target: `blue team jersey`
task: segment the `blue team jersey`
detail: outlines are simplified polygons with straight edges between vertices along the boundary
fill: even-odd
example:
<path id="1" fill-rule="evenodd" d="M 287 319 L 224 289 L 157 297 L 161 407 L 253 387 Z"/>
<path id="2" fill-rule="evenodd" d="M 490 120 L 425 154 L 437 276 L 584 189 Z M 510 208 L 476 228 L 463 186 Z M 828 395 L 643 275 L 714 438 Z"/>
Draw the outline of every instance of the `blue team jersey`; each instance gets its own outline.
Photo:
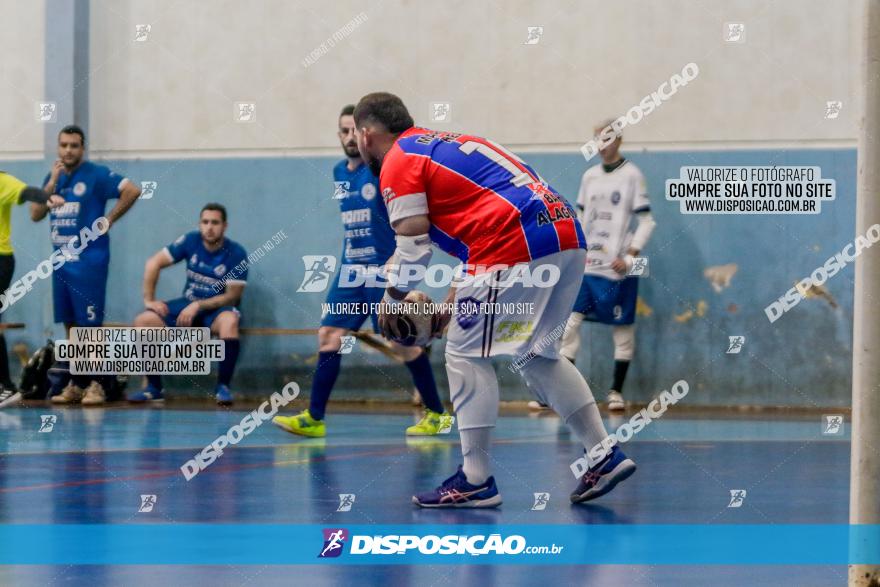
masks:
<path id="1" fill-rule="evenodd" d="M 346 159 L 336 165 L 333 170 L 335 189 L 334 198 L 339 200 L 344 228 L 344 245 L 342 257 L 344 264 L 384 264 L 391 256 L 396 248 L 395 235 L 390 225 L 387 210 L 378 190 L 378 180 L 366 165 L 362 164 L 352 172 L 348 170 Z"/>
<path id="2" fill-rule="evenodd" d="M 186 259 L 186 282 L 182 296 L 190 300 L 206 299 L 224 293 L 228 283 L 246 283 L 248 268 L 247 254 L 242 246 L 227 238 L 219 250 L 211 252 L 204 247 L 201 235 L 198 231 L 192 231 L 181 236 L 164 249 L 175 263 Z"/>
<path id="3" fill-rule="evenodd" d="M 113 172 L 105 166 L 84 161 L 69 175 L 63 171 L 59 176 L 54 193 L 64 197 L 65 205 L 49 211 L 52 246 L 56 251 L 78 236 L 83 228 L 90 228 L 97 219 L 105 215 L 106 204 L 108 200 L 119 196 L 121 188 L 129 180 Z M 74 268 L 78 264 L 100 265 L 109 263 L 109 237 L 106 233 L 90 243 L 79 255 L 69 259 L 65 268 Z M 48 173 L 44 179 L 43 186 L 49 180 Z"/>

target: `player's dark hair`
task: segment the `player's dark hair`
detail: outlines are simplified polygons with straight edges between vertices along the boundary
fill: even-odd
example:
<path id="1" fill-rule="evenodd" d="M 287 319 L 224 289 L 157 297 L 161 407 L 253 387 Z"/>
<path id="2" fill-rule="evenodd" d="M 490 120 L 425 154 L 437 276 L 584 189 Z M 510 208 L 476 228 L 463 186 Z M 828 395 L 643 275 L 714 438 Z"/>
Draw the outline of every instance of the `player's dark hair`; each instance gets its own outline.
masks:
<path id="1" fill-rule="evenodd" d="M 216 211 L 220 212 L 223 223 L 227 221 L 227 212 L 225 207 L 221 204 L 212 202 L 205 205 L 201 210 L 200 215 L 205 211 Z"/>
<path id="2" fill-rule="evenodd" d="M 80 126 L 76 125 L 67 125 L 61 129 L 58 136 L 60 137 L 61 134 L 76 134 L 80 136 L 82 145 L 85 146 L 85 136 L 84 132 Z"/>
<path id="3" fill-rule="evenodd" d="M 381 124 L 392 134 L 399 134 L 414 126 L 414 122 L 406 107 L 398 96 L 385 92 L 377 92 L 366 95 L 362 98 L 354 109 L 353 114 L 357 127 L 366 122 L 373 122 Z"/>
<path id="4" fill-rule="evenodd" d="M 353 115 L 353 114 L 355 110 L 355 105 L 353 104 L 349 104 L 345 106 L 344 106 L 341 111 L 339 115 L 339 118 L 343 117 L 341 116 Z"/>

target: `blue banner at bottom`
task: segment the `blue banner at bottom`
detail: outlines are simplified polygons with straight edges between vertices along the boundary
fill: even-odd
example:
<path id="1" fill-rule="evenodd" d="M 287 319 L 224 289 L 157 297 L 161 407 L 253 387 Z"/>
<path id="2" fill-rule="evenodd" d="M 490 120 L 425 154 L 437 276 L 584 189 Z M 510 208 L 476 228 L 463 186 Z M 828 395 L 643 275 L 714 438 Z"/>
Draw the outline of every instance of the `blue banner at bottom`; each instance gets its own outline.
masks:
<path id="1" fill-rule="evenodd" d="M 477 525 L 340 525 L 179 524 L 59 525 L 0 525 L 0 564 L 54 565 L 59 564 L 143 565 L 352 564 L 520 564 L 735 565 L 880 564 L 880 526 L 876 525 Z"/>

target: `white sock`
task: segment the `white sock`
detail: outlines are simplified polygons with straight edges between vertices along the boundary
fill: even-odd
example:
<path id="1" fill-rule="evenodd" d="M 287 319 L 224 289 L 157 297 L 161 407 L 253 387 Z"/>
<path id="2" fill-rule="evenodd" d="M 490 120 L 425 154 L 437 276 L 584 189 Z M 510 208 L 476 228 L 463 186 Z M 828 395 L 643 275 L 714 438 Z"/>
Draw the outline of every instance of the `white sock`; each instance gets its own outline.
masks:
<path id="1" fill-rule="evenodd" d="M 599 411 L 594 400 L 574 412 L 565 420 L 566 423 L 584 445 L 588 452 L 596 445 L 600 443 L 606 438 L 607 434 Z"/>
<path id="2" fill-rule="evenodd" d="M 461 440 L 463 460 L 463 470 L 469 483 L 473 485 L 483 484 L 490 475 L 489 453 L 491 432 L 492 428 L 488 427 L 481 428 L 471 428 L 459 431 Z"/>
<path id="3" fill-rule="evenodd" d="M 521 369 L 521 373 L 527 380 L 534 393 L 554 409 L 578 437 L 588 451 L 606 437 L 606 432 L 592 393 L 587 383 L 575 366 L 565 359 L 550 359 L 536 356 Z"/>

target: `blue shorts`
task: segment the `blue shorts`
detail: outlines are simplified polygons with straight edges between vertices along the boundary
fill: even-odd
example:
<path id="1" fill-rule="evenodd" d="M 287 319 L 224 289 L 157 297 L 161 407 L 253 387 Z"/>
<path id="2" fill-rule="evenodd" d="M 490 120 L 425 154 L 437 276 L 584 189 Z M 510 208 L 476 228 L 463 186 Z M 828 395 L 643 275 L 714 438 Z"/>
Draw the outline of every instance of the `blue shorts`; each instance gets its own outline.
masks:
<path id="1" fill-rule="evenodd" d="M 83 265 L 78 263 L 74 268 L 67 264 L 52 273 L 54 319 L 56 323 L 72 324 L 76 326 L 99 326 L 103 324 L 105 310 L 106 288 L 108 272 L 108 263 Z"/>
<path id="2" fill-rule="evenodd" d="M 367 317 L 371 318 L 374 332 L 379 333 L 378 316 L 371 310 L 383 299 L 385 287 L 369 287 L 362 285 L 355 287 L 339 287 L 338 274 L 334 278 L 327 296 L 326 303 L 330 305 L 331 309 L 322 315 L 321 326 L 329 326 L 354 331 L 359 330 Z M 357 307 L 360 311 L 356 312 L 342 313 L 333 308 L 333 304 L 348 304 L 352 307 Z"/>
<path id="3" fill-rule="evenodd" d="M 612 325 L 626 325 L 634 323 L 636 314 L 636 308 L 638 293 L 638 278 L 631 276 L 618 281 L 592 275 L 584 275 L 573 311 L 583 314 L 586 320 Z"/>
<path id="4" fill-rule="evenodd" d="M 234 306 L 224 306 L 211 310 L 200 311 L 193 320 L 192 327 L 210 327 L 219 314 L 225 311 L 230 311 L 241 317 L 240 310 Z M 183 297 L 164 302 L 168 307 L 169 311 L 164 320 L 167 326 L 172 327 L 176 326 L 176 320 L 181 311 L 193 301 Z"/>

